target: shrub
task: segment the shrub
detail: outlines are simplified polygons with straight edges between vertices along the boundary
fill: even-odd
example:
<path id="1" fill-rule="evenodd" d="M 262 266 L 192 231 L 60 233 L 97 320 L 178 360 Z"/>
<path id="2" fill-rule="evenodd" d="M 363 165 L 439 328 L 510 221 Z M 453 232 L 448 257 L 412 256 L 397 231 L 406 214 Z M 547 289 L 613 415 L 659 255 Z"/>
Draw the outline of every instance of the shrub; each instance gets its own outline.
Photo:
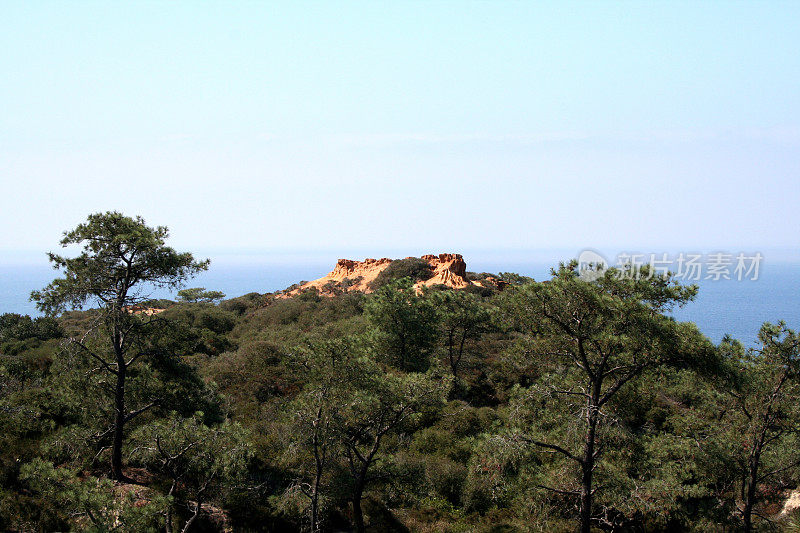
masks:
<path id="1" fill-rule="evenodd" d="M 410 278 L 415 282 L 430 279 L 433 275 L 430 265 L 425 261 L 419 258 L 411 257 L 409 258 L 392 261 L 370 284 L 371 289 L 376 290 L 384 286 L 394 280 L 405 278 Z"/>
<path id="2" fill-rule="evenodd" d="M 220 302 L 219 307 L 226 311 L 232 312 L 240 316 L 248 311 L 256 308 L 263 304 L 264 300 L 264 296 L 256 292 L 252 292 L 247 294 Z"/>

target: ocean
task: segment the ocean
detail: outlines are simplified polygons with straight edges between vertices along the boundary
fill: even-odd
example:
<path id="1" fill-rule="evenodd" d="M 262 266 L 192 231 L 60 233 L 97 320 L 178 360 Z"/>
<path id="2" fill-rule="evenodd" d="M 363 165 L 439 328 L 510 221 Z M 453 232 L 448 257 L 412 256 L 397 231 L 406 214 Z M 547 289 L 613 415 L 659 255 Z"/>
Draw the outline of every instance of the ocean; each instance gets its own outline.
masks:
<path id="1" fill-rule="evenodd" d="M 757 280 L 715 280 L 702 279 L 696 282 L 700 288 L 697 299 L 673 313 L 677 320 L 694 322 L 716 344 L 728 333 L 748 346 L 754 346 L 761 323 L 785 320 L 791 329 L 800 329 L 800 262 L 779 262 L 771 263 L 764 261 Z M 278 254 L 266 255 L 245 255 L 212 257 L 211 268 L 191 281 L 188 286 L 219 290 L 231 298 L 252 292 L 265 293 L 283 289 L 299 281 L 317 279 L 332 270 L 336 260 L 336 254 L 323 254 L 282 256 Z M 34 304 L 28 300 L 31 290 L 43 287 L 58 275 L 41 259 L 18 259 L 0 261 L 0 313 L 38 314 Z M 496 258 L 487 252 L 473 257 L 465 255 L 468 270 L 478 272 L 515 272 L 533 277 L 538 280 L 547 279 L 549 270 L 553 263 L 537 260 L 525 260 L 518 257 Z M 159 290 L 152 297 L 174 298 L 175 294 Z"/>

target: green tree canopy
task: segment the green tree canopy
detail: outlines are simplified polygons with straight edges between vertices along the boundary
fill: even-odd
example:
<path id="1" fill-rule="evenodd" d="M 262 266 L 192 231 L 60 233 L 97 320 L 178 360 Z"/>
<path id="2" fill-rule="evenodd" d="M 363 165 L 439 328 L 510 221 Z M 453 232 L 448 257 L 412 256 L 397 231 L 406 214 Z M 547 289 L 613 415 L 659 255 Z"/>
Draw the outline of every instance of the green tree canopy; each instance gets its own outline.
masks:
<path id="1" fill-rule="evenodd" d="M 577 276 L 577 262 L 560 265 L 549 281 L 523 285 L 510 293 L 507 302 L 509 315 L 529 336 L 528 354 L 538 359 L 540 375 L 532 387 L 517 389 L 513 418 L 521 431 L 518 438 L 562 459 L 562 469 L 572 475 L 559 475 L 551 484 L 541 486 L 555 493 L 576 498 L 579 503 L 581 530 L 586 533 L 601 518 L 592 505 L 597 489 L 594 480 L 606 457 L 615 454 L 614 432 L 620 429 L 613 414 L 613 398 L 628 384 L 647 370 L 666 363 L 687 364 L 704 352 L 698 346 L 713 352 L 694 328 L 682 326 L 663 313 L 692 300 L 697 288 L 682 286 L 667 276 L 651 276 L 649 270 L 608 270 L 590 283 Z"/>
<path id="2" fill-rule="evenodd" d="M 201 271 L 208 269 L 209 260 L 196 262 L 191 253 L 179 253 L 164 244 L 169 232 L 165 226 L 148 227 L 142 217 L 130 218 L 116 211 L 89 215 L 87 222 L 78 225 L 75 229 L 65 232 L 60 244 L 65 248 L 72 245 L 82 245 L 82 252 L 72 259 L 49 252 L 49 259 L 55 269 L 62 271 L 63 277 L 53 281 L 43 290 L 33 291 L 31 296 L 40 310 L 48 314 L 55 314 L 68 308 L 79 309 L 90 302 L 110 311 L 134 305 L 148 299 L 153 288 L 176 288 Z"/>
<path id="3" fill-rule="evenodd" d="M 207 290 L 203 287 L 199 287 L 197 288 L 189 288 L 178 291 L 177 295 L 179 300 L 192 303 L 196 302 L 211 303 L 225 298 L 225 294 L 221 291 Z"/>
<path id="4" fill-rule="evenodd" d="M 743 529 L 748 532 L 754 529 L 754 517 L 764 517 L 757 506 L 764 502 L 771 503 L 777 498 L 773 491 L 762 490 L 767 483 L 779 486 L 793 484 L 792 480 L 800 471 L 800 351 L 800 335 L 782 323 L 764 324 L 759 333 L 760 349 L 743 350 L 741 344 L 726 338 L 719 347 L 735 370 L 728 393 L 731 400 L 722 409 L 723 416 L 715 426 L 725 434 L 726 452 L 713 458 L 722 461 L 735 472 L 739 489 L 733 494 L 742 520 Z"/>
<path id="5" fill-rule="evenodd" d="M 388 363 L 400 369 L 408 371 L 425 371 L 430 364 L 430 358 L 435 347 L 437 336 L 437 313 L 432 301 L 426 294 L 417 293 L 410 278 L 404 278 L 388 283 L 371 295 L 365 304 L 364 311 L 367 318 L 375 327 L 376 352 Z"/>
<path id="6" fill-rule="evenodd" d="M 71 339 L 71 343 L 93 359 L 99 366 L 97 371 L 109 374 L 115 383 L 109 392 L 114 405 L 114 415 L 111 466 L 114 479 L 123 479 L 121 457 L 125 423 L 157 404 L 155 399 L 131 409 L 126 405 L 126 381 L 130 367 L 145 358 L 154 356 L 148 337 L 162 323 L 156 318 L 137 315 L 134 306 L 148 299 L 152 290 L 160 287 L 176 288 L 196 273 L 207 269 L 208 261 L 196 261 L 190 253 L 179 253 L 164 244 L 169 232 L 165 226 L 149 227 L 141 217 L 131 218 L 117 212 L 91 214 L 86 222 L 65 233 L 61 243 L 62 247 L 81 245 L 82 252 L 71 258 L 50 253 L 49 258 L 55 268 L 62 271 L 63 277 L 56 279 L 41 291 L 33 291 L 31 297 L 43 312 L 54 314 L 68 308 L 80 308 L 89 303 L 99 306 L 94 323 L 84 337 Z"/>
<path id="7" fill-rule="evenodd" d="M 479 339 L 481 335 L 491 329 L 492 321 L 492 315 L 487 307 L 482 304 L 476 295 L 464 291 L 447 289 L 431 293 L 431 297 L 437 313 L 448 364 L 455 379 L 459 378 L 459 372 L 468 342 Z"/>
<path id="8" fill-rule="evenodd" d="M 223 491 L 226 486 L 240 479 L 246 471 L 251 455 L 245 430 L 237 424 L 226 421 L 219 425 L 211 426 L 204 425 L 202 412 L 186 420 L 173 413 L 170 417 L 138 429 L 134 437 L 138 444 L 133 450 L 132 459 L 145 466 L 151 471 L 165 475 L 169 481 L 167 496 L 173 499 L 165 514 L 165 531 L 172 532 L 179 502 L 182 508 L 189 507 L 190 513 L 179 529 L 183 532 L 189 531 L 203 511 L 203 503 Z"/>

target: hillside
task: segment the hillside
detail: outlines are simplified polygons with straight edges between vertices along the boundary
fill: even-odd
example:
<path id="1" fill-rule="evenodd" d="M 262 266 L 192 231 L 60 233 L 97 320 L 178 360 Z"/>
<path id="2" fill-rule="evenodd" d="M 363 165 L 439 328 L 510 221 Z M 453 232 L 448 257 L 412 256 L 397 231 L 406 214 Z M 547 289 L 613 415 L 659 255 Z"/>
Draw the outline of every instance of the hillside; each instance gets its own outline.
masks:
<path id="1" fill-rule="evenodd" d="M 108 268 L 107 254 L 72 263 L 75 269 L 37 295 L 44 301 L 80 274 L 93 283 L 98 269 L 123 276 L 86 303 L 47 317 L 0 314 L 0 531 L 155 531 L 420 532 L 575 531 L 580 523 L 616 531 L 707 531 L 761 528 L 768 520 L 787 526 L 798 520 L 800 380 L 796 371 L 800 336 L 783 324 L 763 326 L 760 351 L 747 351 L 731 340 L 715 346 L 691 324 L 676 322 L 666 311 L 691 301 L 696 289 L 651 276 L 624 277 L 612 268 L 590 284 L 579 277 L 576 262 L 558 265 L 551 278 L 538 282 L 517 274 L 469 273 L 462 255 L 451 253 L 399 259 L 340 260 L 328 275 L 277 294 L 252 293 L 229 299 L 201 288 L 180 290 L 177 301 L 144 299 L 128 292 L 126 268 Z M 118 475 L 114 475 L 113 428 L 124 411 Z M 157 244 L 147 260 L 164 257 L 204 266 Z M 157 231 L 111 213 L 101 219 L 133 224 L 138 234 Z M 748 494 L 750 514 L 743 512 L 742 494 Z M 120 395 L 118 386 L 121 367 L 127 377 Z M 102 299 L 123 287 L 110 305 Z M 112 244 L 106 252 L 125 254 Z M 594 500 L 578 499 L 582 490 Z"/>

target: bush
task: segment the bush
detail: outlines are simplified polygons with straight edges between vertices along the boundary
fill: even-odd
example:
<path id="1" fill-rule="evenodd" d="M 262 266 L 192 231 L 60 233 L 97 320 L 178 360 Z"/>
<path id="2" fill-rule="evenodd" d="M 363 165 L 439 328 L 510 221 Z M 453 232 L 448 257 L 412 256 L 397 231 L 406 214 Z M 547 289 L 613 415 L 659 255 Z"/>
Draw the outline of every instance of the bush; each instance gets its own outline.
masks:
<path id="1" fill-rule="evenodd" d="M 438 457 L 426 463 L 426 480 L 427 486 L 431 488 L 437 496 L 447 501 L 453 506 L 457 506 L 461 504 L 461 496 L 464 483 L 468 473 L 466 465 L 454 461 L 446 458 Z"/>
<path id="2" fill-rule="evenodd" d="M 219 307 L 220 308 L 226 311 L 232 312 L 240 316 L 246 312 L 262 305 L 264 301 L 264 296 L 256 292 L 252 292 L 247 294 L 220 302 Z"/>
<path id="3" fill-rule="evenodd" d="M 55 338 L 61 338 L 63 335 L 63 330 L 55 319 L 50 317 L 39 317 L 32 320 L 30 316 L 11 313 L 6 313 L 0 316 L 0 342 L 10 341 L 14 340 L 19 341 L 24 341 L 30 339 L 37 339 L 42 341 Z"/>
<path id="4" fill-rule="evenodd" d="M 180 304 L 172 307 L 162 314 L 162 318 L 174 321 L 182 328 L 183 340 L 182 350 L 187 354 L 196 353 L 203 353 L 211 355 L 215 355 L 232 347 L 226 336 L 234 327 L 236 320 L 236 315 L 212 305 L 206 304 Z"/>
<path id="5" fill-rule="evenodd" d="M 419 258 L 411 257 L 409 258 L 392 261 L 370 284 L 370 289 L 376 290 L 384 286 L 394 280 L 405 278 L 410 278 L 415 282 L 430 279 L 433 275 L 430 265 L 425 261 Z"/>

